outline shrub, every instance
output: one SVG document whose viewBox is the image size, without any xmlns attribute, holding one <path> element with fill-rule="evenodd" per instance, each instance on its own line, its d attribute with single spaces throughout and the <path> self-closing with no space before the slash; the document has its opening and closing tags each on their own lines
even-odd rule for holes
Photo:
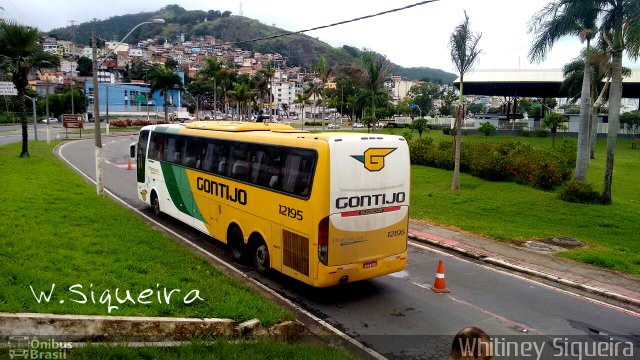
<svg viewBox="0 0 640 360">
<path fill-rule="evenodd" d="M 640 139 L 634 139 L 632 142 L 632 149 L 636 149 L 640 148 Z"/>
<path fill-rule="evenodd" d="M 549 133 L 549 131 L 545 129 L 536 129 L 535 131 L 535 135 L 542 138 L 544 137 L 548 137 Z"/>
<path fill-rule="evenodd" d="M 444 135 L 451 135 L 452 133 L 452 129 L 448 127 L 443 127 L 442 130 Z"/>
<path fill-rule="evenodd" d="M 461 150 L 461 171 L 485 179 L 493 181 L 514 181 L 521 184 L 526 184 L 544 189 L 551 189 L 561 184 L 569 179 L 575 166 L 575 157 L 576 147 L 575 140 L 566 139 L 558 147 L 541 149 L 534 148 L 530 145 L 515 141 L 503 141 L 498 144 L 485 142 L 473 143 L 463 142 Z M 445 169 L 453 169 L 454 163 L 454 142 L 450 140 L 445 140 L 435 144 L 430 137 L 423 140 L 414 140 L 409 145 L 412 164 L 424 165 Z"/>
<path fill-rule="evenodd" d="M 402 135 L 407 141 L 411 141 L 411 140 L 413 136 L 413 132 L 409 130 L 404 130 L 402 134 Z"/>
<path fill-rule="evenodd" d="M 307 121 L 303 123 L 305 124 L 303 125 L 310 126 L 322 126 L 322 122 L 308 121 Z"/>
<path fill-rule="evenodd" d="M 122 119 L 120 120 L 116 120 L 110 121 L 109 125 L 115 127 L 120 128 L 124 128 L 129 126 L 130 124 L 130 120 L 126 119 L 127 120 Z"/>
<path fill-rule="evenodd" d="M 133 126 L 144 126 L 151 125 L 152 123 L 152 122 L 145 119 L 137 119 L 139 120 L 135 120 L 130 124 Z"/>
<path fill-rule="evenodd" d="M 477 129 L 481 132 L 486 136 L 489 136 L 495 133 L 497 129 L 496 128 L 495 126 L 488 122 L 482 122 L 481 124 L 480 122 L 480 127 Z"/>
<path fill-rule="evenodd" d="M 530 130 L 526 129 L 521 129 L 520 131 L 519 129 L 519 134 L 524 137 L 529 137 L 530 135 Z"/>
<path fill-rule="evenodd" d="M 600 193 L 592 189 L 592 184 L 584 182 L 575 180 L 570 180 L 564 184 L 559 194 L 559 198 L 564 201 L 575 203 L 590 204 L 597 204 L 602 203 L 602 199 Z"/>
</svg>

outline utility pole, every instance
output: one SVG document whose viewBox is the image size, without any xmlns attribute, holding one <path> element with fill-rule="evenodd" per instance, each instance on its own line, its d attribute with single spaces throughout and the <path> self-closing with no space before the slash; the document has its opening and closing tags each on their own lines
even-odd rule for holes
<svg viewBox="0 0 640 360">
<path fill-rule="evenodd" d="M 71 83 L 71 113 L 75 115 L 74 104 L 74 95 L 75 91 L 74 86 L 74 72 L 72 64 L 72 61 L 70 61 Z M 75 43 L 76 39 L 75 38 L 75 26 L 74 28 L 76 21 L 74 20 L 70 20 L 69 23 L 71 24 L 72 38 L 72 44 L 71 51 L 72 55 L 71 59 L 73 60 L 75 57 L 76 48 Z"/>
<path fill-rule="evenodd" d="M 92 49 L 93 71 L 93 107 L 95 130 L 95 148 L 96 170 L 96 190 L 98 196 L 103 196 L 104 192 L 103 172 L 102 171 L 103 167 L 102 160 L 102 147 L 100 129 L 99 98 L 97 74 L 97 43 L 95 25 L 95 18 L 92 30 Z"/>
<path fill-rule="evenodd" d="M 50 144 L 50 137 L 49 126 L 50 128 L 49 120 L 50 116 L 49 111 L 49 104 L 48 99 L 49 101 L 49 79 L 48 74 L 45 80 L 45 84 L 46 88 L 45 91 L 46 95 L 45 100 L 45 108 L 47 128 L 47 144 Z"/>
</svg>

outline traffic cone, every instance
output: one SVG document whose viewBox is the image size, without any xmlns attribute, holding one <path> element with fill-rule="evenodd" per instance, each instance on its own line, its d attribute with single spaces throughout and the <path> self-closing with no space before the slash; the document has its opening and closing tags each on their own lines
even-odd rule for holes
<svg viewBox="0 0 640 360">
<path fill-rule="evenodd" d="M 133 170 L 131 159 L 131 158 L 128 159 L 127 170 Z"/>
<path fill-rule="evenodd" d="M 449 292 L 449 290 L 446 286 L 443 261 L 439 259 L 439 262 L 437 272 L 433 286 L 431 288 L 434 292 L 439 293 L 445 293 Z"/>
</svg>

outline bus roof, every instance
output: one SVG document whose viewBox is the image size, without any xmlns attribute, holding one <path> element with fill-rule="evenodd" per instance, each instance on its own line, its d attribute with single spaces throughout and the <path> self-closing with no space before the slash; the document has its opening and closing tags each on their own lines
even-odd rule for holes
<svg viewBox="0 0 640 360">
<path fill-rule="evenodd" d="M 228 121 L 196 121 L 185 124 L 173 124 L 151 125 L 150 127 L 155 131 L 163 133 L 181 133 L 182 129 L 185 135 L 209 137 L 217 137 L 221 136 L 225 137 L 224 133 L 237 135 L 251 140 L 265 139 L 265 137 L 274 137 L 294 139 L 302 139 L 328 141 L 334 138 L 340 138 L 359 137 L 364 140 L 369 139 L 382 139 L 389 136 L 396 137 L 391 135 L 354 132 L 333 132 L 311 133 L 309 131 L 296 129 L 288 125 L 283 124 Z"/>
<path fill-rule="evenodd" d="M 253 122 L 227 121 L 196 121 L 191 123 L 186 124 L 185 127 L 191 129 L 196 129 L 218 131 L 243 132 L 244 131 L 261 131 L 284 132 L 294 132 L 298 133 L 307 131 L 297 130 L 288 125 L 282 124 L 262 122 L 261 123 Z"/>
</svg>

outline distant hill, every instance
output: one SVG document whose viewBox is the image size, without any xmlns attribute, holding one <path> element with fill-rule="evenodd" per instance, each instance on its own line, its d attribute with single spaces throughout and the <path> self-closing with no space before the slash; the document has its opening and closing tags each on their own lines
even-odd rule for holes
<svg viewBox="0 0 640 360">
<path fill-rule="evenodd" d="M 163 18 L 166 24 L 149 24 L 141 27 L 129 36 L 126 41 L 133 43 L 160 35 L 162 43 L 165 39 L 172 41 L 184 34 L 186 39 L 204 35 L 209 35 L 226 42 L 234 42 L 281 34 L 289 31 L 261 23 L 257 20 L 239 16 L 232 16 L 229 11 L 222 12 L 215 10 L 204 11 L 198 10 L 188 11 L 177 5 L 169 5 L 156 12 L 145 12 L 112 17 L 95 23 L 97 35 L 103 40 L 120 40 L 137 24 L 155 18 Z M 279 53 L 287 58 L 287 65 L 309 68 L 318 61 L 323 54 L 331 65 L 343 65 L 357 63 L 360 49 L 346 45 L 340 48 L 335 48 L 315 38 L 301 34 L 266 40 L 237 44 L 238 48 L 265 53 Z M 457 76 L 441 70 L 425 67 L 405 68 L 393 63 L 393 73 L 409 80 L 420 80 L 426 78 L 451 83 Z M 87 22 L 71 27 L 53 29 L 48 34 L 59 39 L 71 40 L 75 33 L 75 40 L 89 46 L 92 22 Z"/>
</svg>

